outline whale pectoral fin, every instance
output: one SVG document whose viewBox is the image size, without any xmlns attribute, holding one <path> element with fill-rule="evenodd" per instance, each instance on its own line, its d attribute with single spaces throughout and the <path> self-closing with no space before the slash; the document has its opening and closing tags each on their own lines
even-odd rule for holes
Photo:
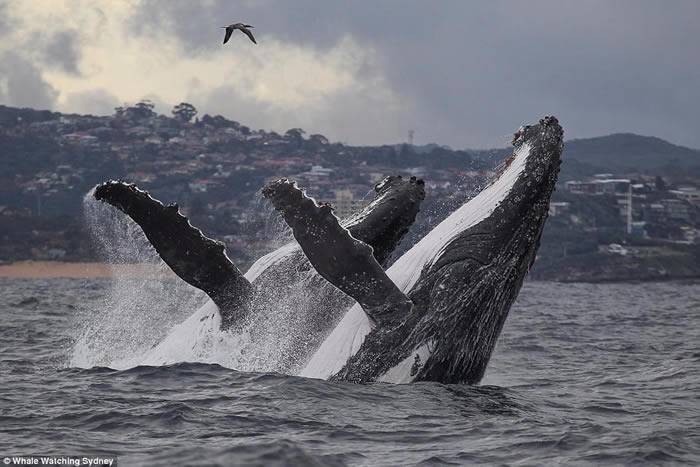
<svg viewBox="0 0 700 467">
<path fill-rule="evenodd" d="M 272 183 L 263 189 L 263 195 L 272 202 L 276 210 L 281 212 L 286 222 L 292 229 L 294 236 L 315 270 L 329 282 L 358 302 L 375 323 L 381 324 L 390 320 L 396 315 L 411 308 L 411 301 L 390 279 L 375 258 L 371 246 L 353 237 L 348 230 L 342 227 L 329 205 L 319 205 L 292 182 L 286 179 L 281 179 Z"/>
<path fill-rule="evenodd" d="M 119 181 L 109 181 L 97 186 L 94 193 L 96 199 L 110 204 L 125 213 L 138 224 L 159 255 L 175 274 L 189 284 L 205 292 L 219 307 L 222 318 L 222 328 L 230 327 L 242 312 L 253 287 L 227 256 L 223 244 L 203 235 L 201 231 L 190 224 L 189 220 L 179 212 L 177 205 L 165 205 L 134 185 Z"/>
<path fill-rule="evenodd" d="M 374 256 L 381 265 L 385 264 L 395 248 L 413 223 L 419 211 L 421 203 L 425 197 L 425 189 L 424 182 L 416 177 L 404 178 L 400 176 L 388 176 L 375 186 L 375 198 L 363 209 L 341 223 L 348 229 L 353 237 L 372 246 Z"/>
</svg>

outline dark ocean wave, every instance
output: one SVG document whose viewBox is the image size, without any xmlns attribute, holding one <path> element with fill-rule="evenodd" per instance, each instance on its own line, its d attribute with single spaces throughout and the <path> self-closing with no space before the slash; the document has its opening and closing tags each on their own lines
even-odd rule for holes
<svg viewBox="0 0 700 467">
<path fill-rule="evenodd" d="M 575 465 L 624 464 L 698 464 L 700 460 L 699 406 L 700 368 L 697 347 L 700 286 L 691 284 L 582 285 L 526 284 L 508 322 L 482 386 L 421 383 L 406 385 L 336 383 L 277 374 L 243 372 L 213 364 L 190 362 L 119 370 L 105 367 L 70 368 L 65 363 L 86 303 L 98 308 L 100 283 L 88 283 L 91 299 L 82 281 L 2 281 L 0 343 L 0 454 L 119 455 L 122 465 L 454 465 L 476 464 Z M 657 294 L 665 297 L 662 305 L 654 301 Z"/>
</svg>

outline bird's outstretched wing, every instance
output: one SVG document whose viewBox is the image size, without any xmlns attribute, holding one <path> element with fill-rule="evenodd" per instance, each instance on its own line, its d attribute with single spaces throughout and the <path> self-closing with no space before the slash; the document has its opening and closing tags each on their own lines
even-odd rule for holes
<svg viewBox="0 0 700 467">
<path fill-rule="evenodd" d="M 251 31 L 246 27 L 240 27 L 239 29 L 245 34 L 246 34 L 251 41 L 256 44 L 258 44 L 257 43 Z"/>
<path fill-rule="evenodd" d="M 233 30 L 233 28 L 231 27 L 226 27 L 225 36 L 223 43 L 224 44 L 226 44 L 229 40 L 232 34 Z"/>
</svg>

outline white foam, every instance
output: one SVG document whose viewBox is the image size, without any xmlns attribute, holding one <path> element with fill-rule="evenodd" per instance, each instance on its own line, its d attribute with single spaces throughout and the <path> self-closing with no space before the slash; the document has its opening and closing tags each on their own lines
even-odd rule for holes
<svg viewBox="0 0 700 467">
<path fill-rule="evenodd" d="M 496 181 L 444 220 L 400 258 L 387 270 L 387 274 L 404 293 L 408 293 L 418 279 L 424 267 L 433 263 L 457 235 L 488 217 L 507 196 L 524 169 L 530 152 L 530 145 L 522 145 L 515 153 L 515 158 Z M 308 377 L 326 379 L 340 370 L 351 356 L 355 354 L 371 329 L 369 320 L 359 304 L 354 304 L 312 357 L 300 375 Z M 404 379 L 404 377 L 393 374 L 392 379 Z"/>
</svg>

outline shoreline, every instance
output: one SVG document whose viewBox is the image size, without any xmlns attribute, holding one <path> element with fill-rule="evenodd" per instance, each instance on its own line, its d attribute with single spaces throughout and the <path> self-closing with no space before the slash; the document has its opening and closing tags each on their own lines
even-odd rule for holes
<svg viewBox="0 0 700 467">
<path fill-rule="evenodd" d="M 132 264 L 113 264 L 97 262 L 82 262 L 40 261 L 27 260 L 0 264 L 0 278 L 19 279 L 52 279 L 57 278 L 80 279 L 88 279 L 111 278 L 117 274 L 128 277 L 151 278 L 164 276 L 168 278 L 174 278 L 170 271 L 164 270 L 157 264 L 146 263 Z M 625 277 L 608 278 L 600 277 L 595 278 L 589 275 L 583 275 L 575 279 L 565 276 L 559 279 L 527 277 L 526 281 L 532 282 L 586 283 L 599 284 L 665 282 L 677 281 L 686 282 L 700 282 L 700 276 L 696 275 L 678 276 L 663 275 L 642 277 L 632 275 Z"/>
<path fill-rule="evenodd" d="M 14 262 L 0 265 L 0 278 L 29 279 L 70 278 L 80 279 L 103 278 L 111 278 L 117 272 L 121 275 L 137 277 L 150 277 L 168 274 L 155 264 L 112 264 L 96 262 L 68 262 L 46 261 L 34 261 L 28 260 Z"/>
</svg>

